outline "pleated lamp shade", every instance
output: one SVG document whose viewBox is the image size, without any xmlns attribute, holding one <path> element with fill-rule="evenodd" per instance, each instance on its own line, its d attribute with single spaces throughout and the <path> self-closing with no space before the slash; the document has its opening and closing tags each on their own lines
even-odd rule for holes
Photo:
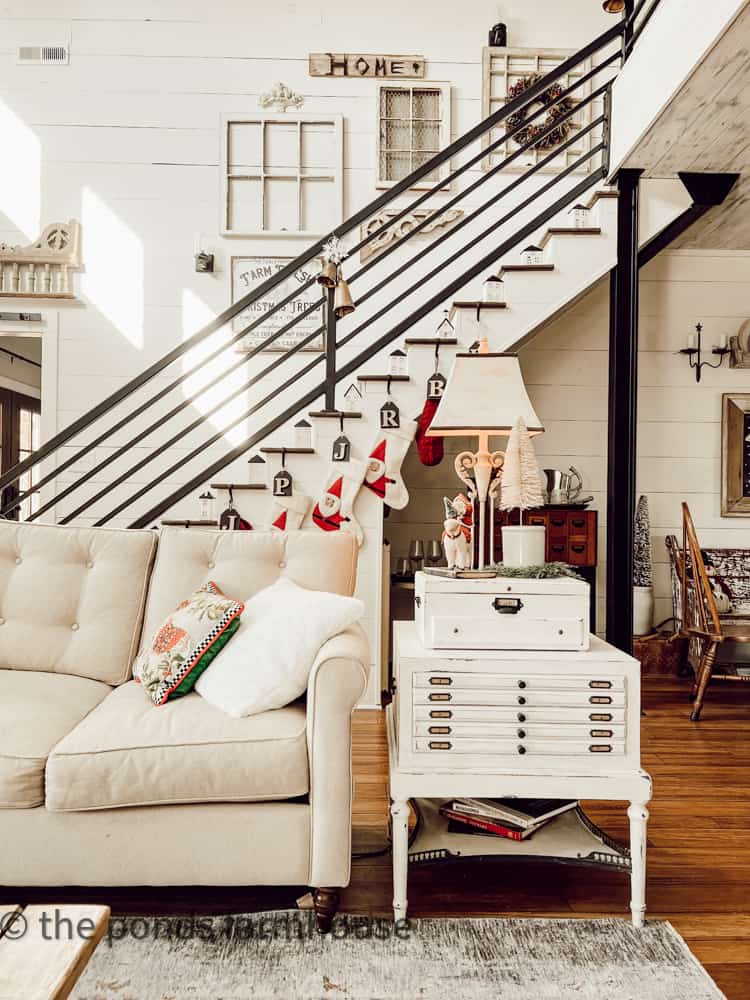
<svg viewBox="0 0 750 1000">
<path fill-rule="evenodd" d="M 445 391 L 426 436 L 466 436 L 483 434 L 508 436 L 519 417 L 523 418 L 530 435 L 537 435 L 543 432 L 544 428 L 533 408 L 524 384 L 517 355 L 506 353 L 457 354 Z"/>
</svg>

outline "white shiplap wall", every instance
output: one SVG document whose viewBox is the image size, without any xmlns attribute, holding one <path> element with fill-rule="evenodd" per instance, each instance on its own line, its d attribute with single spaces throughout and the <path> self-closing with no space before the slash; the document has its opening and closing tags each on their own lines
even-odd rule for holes
<svg viewBox="0 0 750 1000">
<path fill-rule="evenodd" d="M 227 306 L 230 299 L 229 257 L 242 254 L 295 255 L 305 246 L 301 239 L 219 239 L 219 115 L 257 110 L 258 95 L 280 79 L 305 97 L 304 112 L 343 114 L 345 135 L 345 215 L 375 196 L 375 81 L 309 78 L 306 59 L 310 51 L 415 52 L 427 57 L 427 79 L 451 83 L 454 137 L 480 119 L 481 53 L 489 26 L 501 17 L 497 3 L 473 3 L 457 17 L 454 3 L 417 0 L 409 5 L 387 0 L 373 6 L 330 0 L 319 3 L 199 2 L 108 0 L 104 5 L 85 0 L 31 0 L 22 7 L 0 6 L 0 240 L 23 243 L 36 236 L 42 223 L 57 218 L 80 218 L 83 224 L 84 272 L 77 281 L 83 303 L 46 311 L 48 326 L 59 329 L 59 403 L 48 427 L 63 427 Z M 586 0 L 570 0 L 563 10 L 538 0 L 501 5 L 513 45 L 577 48 L 612 23 L 598 5 Z M 17 66 L 14 57 L 19 44 L 70 44 L 70 64 L 62 67 Z M 197 233 L 217 256 L 216 274 L 195 275 L 191 260 Z M 186 422 L 206 410 L 203 401 L 183 414 Z M 192 500 L 175 513 L 188 517 L 196 507 Z M 169 460 L 180 459 L 180 448 L 169 448 Z M 158 473 L 169 464 L 166 458 L 152 467 Z M 169 482 L 189 477 L 182 469 Z M 234 444 L 243 434 L 227 435 Z"/>
<path fill-rule="evenodd" d="M 721 334 L 732 335 L 750 314 L 750 251 L 665 251 L 641 272 L 640 293 L 639 412 L 637 490 L 648 495 L 651 514 L 657 622 L 672 613 L 664 535 L 670 532 L 680 536 L 680 501 L 689 502 L 703 545 L 750 547 L 750 519 L 720 517 L 721 396 L 724 391 L 750 392 L 750 371 L 729 369 L 727 362 L 717 371 L 704 369 L 699 385 L 684 356 L 677 354 L 698 320 L 704 325 L 704 342 L 710 350 Z M 521 352 L 522 368 L 532 401 L 547 431 L 534 442 L 541 467 L 567 468 L 572 463 L 583 473 L 586 493 L 593 492 L 600 519 L 600 560 L 598 572 L 598 630 L 604 630 L 606 530 L 608 285 L 604 281 L 561 317 L 545 327 Z M 437 537 L 440 527 L 443 494 L 454 495 L 459 485 L 447 457 L 438 469 L 423 469 L 413 453 L 408 461 L 408 480 L 412 488 L 412 503 L 405 511 L 392 514 L 385 533 L 392 540 L 394 556 L 405 554 L 411 537 Z"/>
</svg>

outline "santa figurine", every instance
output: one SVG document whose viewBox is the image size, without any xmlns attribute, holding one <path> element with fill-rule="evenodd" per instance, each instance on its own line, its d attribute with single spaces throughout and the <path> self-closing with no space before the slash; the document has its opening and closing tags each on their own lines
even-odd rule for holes
<svg viewBox="0 0 750 1000">
<path fill-rule="evenodd" d="M 343 477 L 339 476 L 326 490 L 322 498 L 316 503 L 312 513 L 312 519 L 317 526 L 326 531 L 340 531 L 342 523 L 350 521 L 350 518 L 341 514 L 341 498 Z"/>
<path fill-rule="evenodd" d="M 371 453 L 368 459 L 365 481 L 365 485 L 381 499 L 385 498 L 387 487 L 396 483 L 395 479 L 386 476 L 386 439 L 381 439 Z"/>
</svg>

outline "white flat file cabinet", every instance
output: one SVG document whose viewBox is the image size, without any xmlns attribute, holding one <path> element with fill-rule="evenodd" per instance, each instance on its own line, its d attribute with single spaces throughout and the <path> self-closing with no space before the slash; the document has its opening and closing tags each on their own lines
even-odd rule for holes
<svg viewBox="0 0 750 1000">
<path fill-rule="evenodd" d="M 617 868 L 630 874 L 632 922 L 639 928 L 644 922 L 645 904 L 647 804 L 651 798 L 651 779 L 640 767 L 640 663 L 592 635 L 588 651 L 435 650 L 422 647 L 414 622 L 395 622 L 394 627 L 394 699 L 387 709 L 393 849 L 394 920 L 406 918 L 408 864 L 435 863 L 454 857 L 536 858 Z M 439 812 L 440 802 L 457 797 L 501 797 L 505 796 L 627 801 L 630 826 L 630 847 L 618 844 L 601 831 L 579 809 L 563 814 L 523 841 L 453 832 Z M 409 800 L 414 801 L 419 817 L 416 840 L 409 846 Z"/>
</svg>

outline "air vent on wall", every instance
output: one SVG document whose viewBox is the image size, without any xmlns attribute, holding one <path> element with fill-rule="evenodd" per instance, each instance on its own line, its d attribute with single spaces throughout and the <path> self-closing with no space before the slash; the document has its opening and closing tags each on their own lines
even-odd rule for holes
<svg viewBox="0 0 750 1000">
<path fill-rule="evenodd" d="M 17 63 L 29 65 L 60 65 L 69 63 L 69 52 L 67 46 L 52 45 L 48 46 L 19 46 Z"/>
</svg>

